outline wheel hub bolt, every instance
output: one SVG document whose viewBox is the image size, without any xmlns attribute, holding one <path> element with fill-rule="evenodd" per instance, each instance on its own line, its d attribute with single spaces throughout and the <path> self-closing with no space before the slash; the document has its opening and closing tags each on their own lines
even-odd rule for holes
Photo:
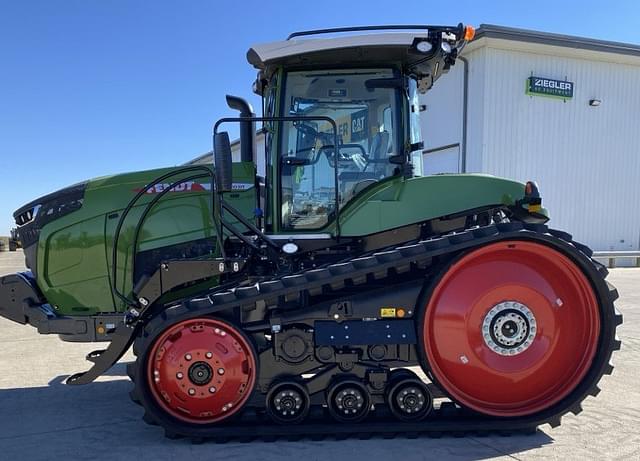
<svg viewBox="0 0 640 461">
<path fill-rule="evenodd" d="M 219 368 L 218 370 L 218 374 L 220 375 L 224 375 L 225 371 L 223 368 Z"/>
<path fill-rule="evenodd" d="M 214 372 L 210 365 L 206 362 L 202 361 L 195 361 L 189 368 L 188 372 L 189 380 L 194 384 L 200 386 L 204 386 L 209 384 L 213 377 Z"/>
<path fill-rule="evenodd" d="M 193 395 L 191 396 L 195 395 L 196 392 L 195 389 L 191 388 L 188 391 L 189 395 Z"/>
<path fill-rule="evenodd" d="M 186 354 L 185 356 L 185 360 L 189 361 L 193 359 L 192 358 L 191 354 Z"/>
<path fill-rule="evenodd" d="M 212 385 L 209 389 L 209 392 L 213 394 L 214 393 L 216 392 L 216 388 L 213 386 Z"/>
<path fill-rule="evenodd" d="M 207 359 L 211 359 L 213 355 L 211 352 L 207 352 L 205 355 Z"/>
<path fill-rule="evenodd" d="M 504 301 L 492 307 L 483 319 L 482 330 L 482 335 L 485 343 L 488 347 L 499 355 L 508 356 L 512 356 L 517 355 L 525 351 L 532 344 L 536 334 L 537 323 L 532 311 L 528 307 L 521 303 L 516 301 Z"/>
<path fill-rule="evenodd" d="M 176 375 L 177 379 L 183 379 L 183 375 L 184 376 L 182 372 L 178 372 Z"/>
</svg>

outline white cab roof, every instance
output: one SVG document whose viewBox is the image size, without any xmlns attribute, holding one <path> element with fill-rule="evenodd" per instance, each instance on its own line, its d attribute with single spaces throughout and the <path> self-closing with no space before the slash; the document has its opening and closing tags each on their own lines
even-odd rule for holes
<svg viewBox="0 0 640 461">
<path fill-rule="evenodd" d="M 426 31 L 420 32 L 387 33 L 374 33 L 357 35 L 316 38 L 301 38 L 256 45 L 250 48 L 247 54 L 248 61 L 255 67 L 263 70 L 269 67 L 282 64 L 302 64 L 310 60 L 321 62 L 328 61 L 339 62 L 344 59 L 345 61 L 362 60 L 398 61 L 402 62 L 406 61 L 411 53 L 411 46 L 416 39 L 427 39 Z"/>
</svg>

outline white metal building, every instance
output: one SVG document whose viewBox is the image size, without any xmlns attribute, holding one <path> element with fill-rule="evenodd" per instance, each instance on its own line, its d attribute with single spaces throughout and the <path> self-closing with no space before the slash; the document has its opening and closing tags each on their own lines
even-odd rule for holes
<svg viewBox="0 0 640 461">
<path fill-rule="evenodd" d="M 483 172 L 520 180 L 534 179 L 539 182 L 545 206 L 552 212 L 552 226 L 571 232 L 578 239 L 598 250 L 639 250 L 640 243 L 640 46 L 486 25 L 481 25 L 476 40 L 468 45 L 463 55 L 467 62 L 459 62 L 452 71 L 437 82 L 438 88 L 425 96 L 426 110 L 423 114 L 423 128 L 426 152 L 424 156 L 425 170 L 432 172 Z M 530 76 L 572 83 L 573 97 L 564 99 L 525 94 Z"/>
<path fill-rule="evenodd" d="M 598 250 L 640 250 L 640 59 L 640 46 L 482 24 L 477 32 L 476 39 L 465 48 L 462 59 L 423 98 L 424 170 L 429 173 L 458 172 L 483 172 L 523 181 L 536 180 L 540 186 L 544 204 L 552 214 L 551 226 L 571 232 L 579 240 Z M 206 153 L 196 161 L 211 161 Z M 259 148 L 264 140 L 258 135 Z"/>
</svg>

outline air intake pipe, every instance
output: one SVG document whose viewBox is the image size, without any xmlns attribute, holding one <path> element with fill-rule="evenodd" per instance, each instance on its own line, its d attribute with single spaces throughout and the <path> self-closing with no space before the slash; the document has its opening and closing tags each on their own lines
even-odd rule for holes
<svg viewBox="0 0 640 461">
<path fill-rule="evenodd" d="M 255 121 L 240 122 L 240 142 L 241 154 L 240 156 L 241 162 L 255 162 L 256 140 L 255 136 L 256 130 L 256 126 Z M 256 114 L 253 112 L 253 108 L 245 99 L 227 94 L 226 99 L 229 108 L 234 109 L 240 112 L 240 117 L 247 118 L 255 118 Z"/>
</svg>

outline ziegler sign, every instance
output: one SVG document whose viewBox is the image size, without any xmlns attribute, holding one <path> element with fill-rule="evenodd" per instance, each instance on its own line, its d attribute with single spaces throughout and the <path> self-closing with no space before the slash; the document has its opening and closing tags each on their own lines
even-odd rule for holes
<svg viewBox="0 0 640 461">
<path fill-rule="evenodd" d="M 550 79 L 532 76 L 527 79 L 526 95 L 536 95 L 560 98 L 561 99 L 569 99 L 573 97 L 574 82 Z"/>
</svg>

